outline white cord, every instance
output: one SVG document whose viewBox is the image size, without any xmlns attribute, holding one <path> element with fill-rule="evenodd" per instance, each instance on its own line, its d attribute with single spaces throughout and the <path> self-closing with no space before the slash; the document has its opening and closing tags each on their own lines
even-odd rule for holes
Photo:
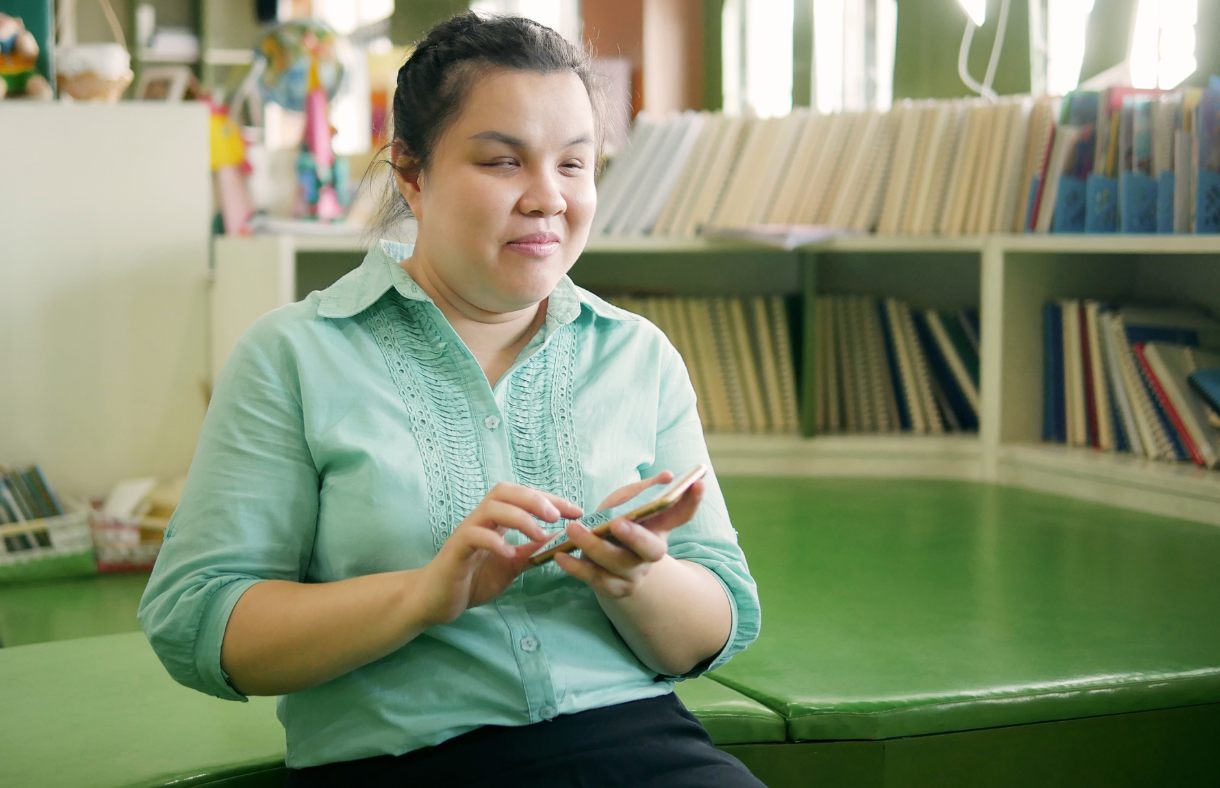
<svg viewBox="0 0 1220 788">
<path fill-rule="evenodd" d="M 992 88 L 1002 49 L 1010 7 L 1010 0 L 1001 0 L 1001 5 L 994 42 L 987 69 L 983 82 L 979 83 L 970 76 L 968 68 L 968 57 L 976 25 L 972 19 L 968 19 L 959 51 L 958 66 L 959 77 L 967 87 L 989 101 L 994 102 L 999 98 Z"/>
</svg>

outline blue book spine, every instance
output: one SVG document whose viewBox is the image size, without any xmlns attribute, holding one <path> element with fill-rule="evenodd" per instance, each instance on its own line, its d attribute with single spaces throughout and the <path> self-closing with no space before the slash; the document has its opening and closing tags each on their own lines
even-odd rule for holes
<svg viewBox="0 0 1220 788">
<path fill-rule="evenodd" d="M 1175 174 L 1171 171 L 1165 171 L 1157 179 L 1158 196 L 1157 201 L 1157 234 L 1172 234 L 1174 230 L 1174 214 L 1175 202 L 1174 198 L 1175 184 Z"/>
<path fill-rule="evenodd" d="M 1161 342 L 1195 347 L 1199 347 L 1199 339 L 1197 331 L 1191 329 L 1157 326 L 1127 325 L 1126 330 L 1128 341 L 1133 344 L 1143 342 Z"/>
<path fill-rule="evenodd" d="M 1062 310 L 1058 303 L 1049 303 L 1044 306 L 1044 379 L 1043 384 L 1044 408 L 1043 441 L 1066 443 L 1066 430 L 1062 327 Z"/>
<path fill-rule="evenodd" d="M 1195 389 L 1214 412 L 1220 415 L 1220 369 L 1200 369 L 1191 373 L 1188 377 L 1189 384 Z"/>
<path fill-rule="evenodd" d="M 1115 233 L 1118 227 L 1118 183 L 1116 179 L 1102 176 L 1094 173 L 1087 177 L 1085 199 L 1086 206 L 1085 217 L 1085 233 Z"/>
<path fill-rule="evenodd" d="M 880 317 L 886 352 L 887 362 L 894 388 L 901 429 L 908 432 L 911 428 L 911 421 L 907 393 L 904 389 L 897 359 L 897 353 L 894 345 L 892 329 L 885 308 L 884 301 L 878 300 L 876 308 Z"/>
</svg>

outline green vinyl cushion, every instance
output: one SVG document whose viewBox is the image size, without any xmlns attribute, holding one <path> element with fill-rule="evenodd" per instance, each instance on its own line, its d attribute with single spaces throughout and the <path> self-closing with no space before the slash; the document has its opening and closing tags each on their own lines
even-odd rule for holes
<svg viewBox="0 0 1220 788">
<path fill-rule="evenodd" d="M 781 716 L 757 701 L 705 676 L 680 682 L 676 686 L 676 694 L 685 706 L 698 718 L 717 745 L 786 742 L 786 724 Z"/>
<path fill-rule="evenodd" d="M 760 589 L 764 622 L 759 640 L 713 676 L 787 717 L 789 740 L 883 739 L 1220 702 L 1220 528 L 994 485 L 966 482 L 904 480 L 721 478 L 721 483 L 742 545 Z"/>
<path fill-rule="evenodd" d="M 177 685 L 158 662 L 142 633 L 127 633 L 0 649 L 0 785 L 87 788 L 145 788 L 170 785 L 183 788 L 270 772 L 258 785 L 275 781 L 284 761 L 285 739 L 273 698 L 251 698 L 249 703 L 224 702 Z M 679 697 L 701 719 L 718 745 L 784 741 L 784 720 L 762 705 L 708 679 L 700 678 L 680 683 Z"/>
<path fill-rule="evenodd" d="M 0 646 L 8 647 L 75 638 L 140 631 L 136 612 L 149 575 L 145 572 L 43 580 L 0 584 Z"/>
<path fill-rule="evenodd" d="M 176 685 L 160 664 L 141 632 L 77 639 L 0 649 L 0 761 L 5 785 L 86 788 L 141 788 L 171 784 L 184 787 L 205 784 L 222 778 L 282 766 L 285 747 L 284 731 L 275 716 L 274 698 L 252 698 L 249 703 L 226 702 Z"/>
</svg>

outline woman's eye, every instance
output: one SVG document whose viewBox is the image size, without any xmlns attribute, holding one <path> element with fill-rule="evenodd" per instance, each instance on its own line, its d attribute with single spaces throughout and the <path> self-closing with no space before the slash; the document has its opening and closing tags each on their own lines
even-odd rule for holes
<svg viewBox="0 0 1220 788">
<path fill-rule="evenodd" d="M 580 170 L 584 168 L 583 162 L 577 161 L 571 161 L 563 164 L 562 167 L 566 169 L 573 170 Z"/>
<path fill-rule="evenodd" d="M 495 168 L 504 168 L 516 166 L 517 162 L 511 159 L 498 159 L 488 162 L 486 162 L 484 166 Z"/>
</svg>

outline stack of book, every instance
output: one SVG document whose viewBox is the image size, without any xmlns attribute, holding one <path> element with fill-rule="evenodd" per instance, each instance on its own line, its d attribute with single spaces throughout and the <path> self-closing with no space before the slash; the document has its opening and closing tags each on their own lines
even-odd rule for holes
<svg viewBox="0 0 1220 788">
<path fill-rule="evenodd" d="M 795 433 L 800 429 L 790 320 L 783 297 L 640 297 L 620 296 L 607 299 L 617 306 L 645 317 L 663 331 L 682 355 L 696 393 L 698 411 L 705 429 L 712 432 Z"/>
<path fill-rule="evenodd" d="M 822 115 L 801 108 L 784 117 L 760 119 L 690 111 L 664 118 L 640 116 L 627 147 L 610 164 L 601 181 L 592 234 L 682 236 L 818 227 L 860 232 L 955 235 L 1029 231 L 1078 232 L 1220 232 L 1220 78 L 1206 90 L 1190 89 L 1168 94 L 1130 89 L 1074 93 L 1066 98 L 1003 97 L 994 104 L 980 99 L 903 101 L 890 110 Z"/>
<path fill-rule="evenodd" d="M 38 464 L 22 469 L 11 469 L 0 465 L 0 579 L 4 579 L 12 566 L 40 559 L 81 554 L 87 554 L 92 562 L 92 545 L 87 519 L 83 512 L 67 512 Z"/>
<path fill-rule="evenodd" d="M 1044 305 L 1044 440 L 1110 451 L 1129 452 L 1152 459 L 1190 461 L 1207 468 L 1220 467 L 1220 346 L 1220 323 L 1204 314 L 1182 309 L 1156 309 L 1110 306 L 1096 301 L 1067 299 Z"/>
<path fill-rule="evenodd" d="M 977 430 L 979 418 L 979 371 L 978 314 L 973 310 L 917 310 L 896 299 L 878 299 L 862 296 L 825 296 L 817 299 L 815 320 L 816 406 L 815 425 L 819 432 L 904 432 L 928 434 Z"/>
<path fill-rule="evenodd" d="M 0 467 L 0 524 L 12 524 L 38 520 L 62 515 L 66 513 L 59 500 L 39 466 L 35 464 L 23 470 Z M 4 551 L 10 554 L 40 548 L 49 548 L 53 545 L 46 528 L 40 527 L 29 531 L 14 529 L 4 532 L 3 545 Z"/>
</svg>

